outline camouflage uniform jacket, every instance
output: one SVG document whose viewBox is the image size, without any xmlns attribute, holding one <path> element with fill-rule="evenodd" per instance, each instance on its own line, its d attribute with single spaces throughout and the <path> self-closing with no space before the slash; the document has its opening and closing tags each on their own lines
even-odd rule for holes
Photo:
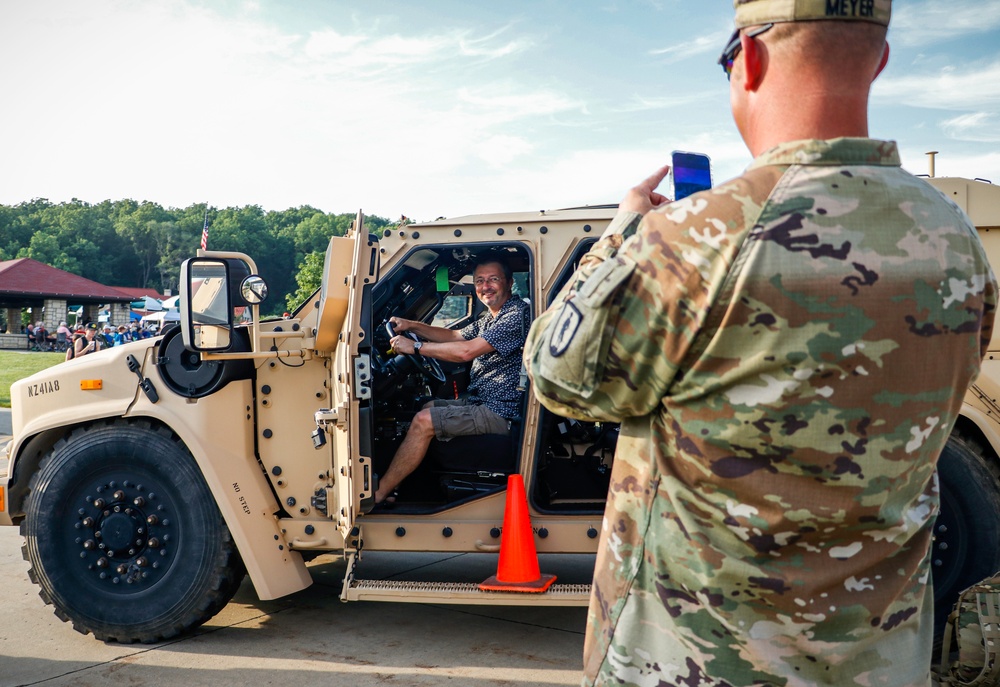
<svg viewBox="0 0 1000 687">
<path fill-rule="evenodd" d="M 621 212 L 529 335 L 525 353 L 535 393 L 550 410 L 573 417 L 621 422 L 589 613 L 584 684 L 704 687 L 710 685 L 928 685 L 932 613 L 928 550 L 938 499 L 934 467 L 991 336 L 997 287 L 975 230 L 964 213 L 932 187 L 901 170 L 895 143 L 862 139 L 784 143 L 760 156 L 740 178 L 639 217 Z"/>
</svg>

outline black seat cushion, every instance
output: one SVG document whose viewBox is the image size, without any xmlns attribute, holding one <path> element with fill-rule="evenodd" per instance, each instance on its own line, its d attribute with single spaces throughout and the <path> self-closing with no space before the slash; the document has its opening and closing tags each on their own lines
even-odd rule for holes
<svg viewBox="0 0 1000 687">
<path fill-rule="evenodd" d="M 516 471 L 516 453 L 514 445 L 517 433 L 513 432 L 508 435 L 498 434 L 476 435 L 455 437 L 448 441 L 441 441 L 434 439 L 428 449 L 428 455 L 435 470 L 459 473 L 497 472 L 507 474 Z"/>
</svg>

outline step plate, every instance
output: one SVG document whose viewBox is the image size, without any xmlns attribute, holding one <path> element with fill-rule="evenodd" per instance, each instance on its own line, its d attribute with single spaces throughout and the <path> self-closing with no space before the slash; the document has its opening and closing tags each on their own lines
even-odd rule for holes
<svg viewBox="0 0 1000 687">
<path fill-rule="evenodd" d="M 479 605 L 568 606 L 586 606 L 589 602 L 591 586 L 587 584 L 555 584 L 545 593 L 529 593 L 481 591 L 476 583 L 450 583 L 374 580 L 356 580 L 352 581 L 342 598 L 347 601 L 363 600 L 369 601 Z"/>
</svg>

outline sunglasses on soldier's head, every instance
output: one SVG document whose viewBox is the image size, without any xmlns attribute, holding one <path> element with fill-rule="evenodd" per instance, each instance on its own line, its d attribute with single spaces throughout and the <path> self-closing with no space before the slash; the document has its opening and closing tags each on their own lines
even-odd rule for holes
<svg viewBox="0 0 1000 687">
<path fill-rule="evenodd" d="M 730 38 L 718 62 L 724 70 L 727 76 L 727 80 L 731 78 L 734 62 L 741 49 L 741 40 L 740 33 L 741 29 L 736 29 Z M 774 24 L 768 23 L 750 30 L 745 34 L 749 39 L 760 35 L 772 28 Z"/>
</svg>

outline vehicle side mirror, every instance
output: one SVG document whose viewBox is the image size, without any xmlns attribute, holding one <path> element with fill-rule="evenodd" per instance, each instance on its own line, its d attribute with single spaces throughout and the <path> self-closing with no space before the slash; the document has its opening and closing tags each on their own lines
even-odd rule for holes
<svg viewBox="0 0 1000 687">
<path fill-rule="evenodd" d="M 251 275 L 242 280 L 240 287 L 240 293 L 244 301 L 252 305 L 257 305 L 265 301 L 268 295 L 268 288 L 266 283 L 263 278 L 258 275 Z"/>
<path fill-rule="evenodd" d="M 228 350 L 232 342 L 233 312 L 230 290 L 230 266 L 228 260 L 213 258 L 193 258 L 182 263 L 180 286 L 181 291 L 180 306 L 183 345 L 190 350 L 215 352 Z"/>
</svg>

